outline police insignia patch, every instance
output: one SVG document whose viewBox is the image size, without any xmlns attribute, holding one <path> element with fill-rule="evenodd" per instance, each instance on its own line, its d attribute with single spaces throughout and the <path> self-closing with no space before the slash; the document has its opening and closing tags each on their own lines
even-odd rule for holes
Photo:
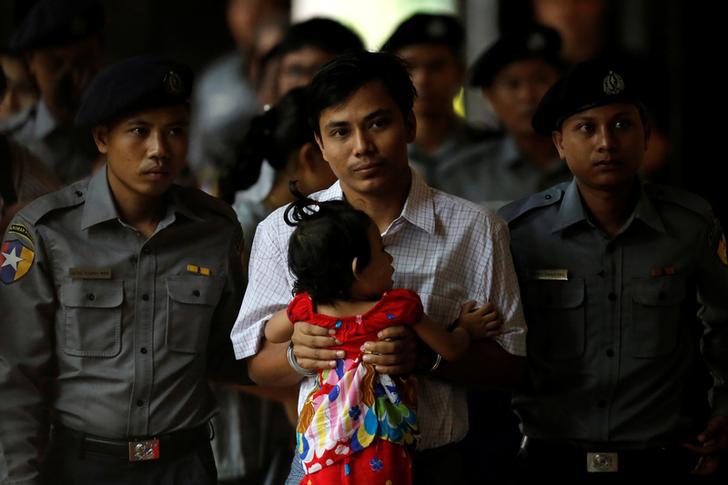
<svg viewBox="0 0 728 485">
<path fill-rule="evenodd" d="M 0 252 L 0 279 L 4 284 L 9 284 L 19 280 L 28 272 L 32 265 L 35 255 L 34 251 L 20 241 L 16 240 L 14 241 L 6 241 L 2 243 L 2 248 Z"/>
<path fill-rule="evenodd" d="M 182 80 L 180 76 L 174 71 L 170 69 L 166 75 L 163 81 L 166 90 L 168 94 L 175 96 L 180 95 L 184 90 L 184 85 Z"/>
<path fill-rule="evenodd" d="M 8 229 L 8 234 L 18 235 L 24 238 L 33 245 L 33 240 L 32 236 L 30 232 L 24 225 L 20 224 L 11 224 Z"/>
<path fill-rule="evenodd" d="M 728 257 L 726 240 L 725 235 L 722 235 L 717 248 L 716 252 L 720 260 L 724 265 L 728 265 Z"/>
<path fill-rule="evenodd" d="M 621 93 L 625 88 L 624 80 L 619 74 L 614 72 L 610 70 L 603 80 L 603 90 L 605 94 L 610 95 L 616 95 Z"/>
</svg>

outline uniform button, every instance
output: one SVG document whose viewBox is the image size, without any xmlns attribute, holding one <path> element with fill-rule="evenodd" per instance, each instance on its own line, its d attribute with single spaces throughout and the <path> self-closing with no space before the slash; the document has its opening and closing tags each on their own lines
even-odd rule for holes
<svg viewBox="0 0 728 485">
<path fill-rule="evenodd" d="M 87 296 L 87 299 L 91 301 L 95 300 L 95 295 L 93 293 L 89 293 Z"/>
<path fill-rule="evenodd" d="M 605 278 L 605 274 L 606 274 L 604 270 L 599 270 L 601 271 L 597 272 L 597 275 L 603 278 L 604 276 Z"/>
<path fill-rule="evenodd" d="M 142 407 L 144 405 L 144 401 L 142 400 L 138 400 L 136 403 L 138 407 Z"/>
<path fill-rule="evenodd" d="M 546 196 L 545 194 L 545 199 L 549 200 L 553 197 L 549 194 L 547 194 Z"/>
<path fill-rule="evenodd" d="M 147 354 L 147 350 L 146 347 L 142 347 L 140 350 L 141 353 L 143 354 Z"/>
<path fill-rule="evenodd" d="M 614 351 L 612 349 L 608 349 L 606 352 L 606 355 L 609 357 L 613 357 L 614 355 Z"/>
<path fill-rule="evenodd" d="M 136 255 L 129 257 L 129 262 L 132 264 L 136 264 L 137 262 L 137 257 Z"/>
<path fill-rule="evenodd" d="M 666 295 L 665 294 L 664 292 L 660 291 L 658 294 L 658 299 L 660 300 L 664 300 Z"/>
<path fill-rule="evenodd" d="M 76 196 L 80 197 L 84 194 L 79 190 L 76 190 L 75 193 Z"/>
<path fill-rule="evenodd" d="M 142 300 L 144 301 L 148 301 L 149 299 L 149 295 L 147 294 L 143 294 L 142 296 Z"/>
<path fill-rule="evenodd" d="M 198 297 L 200 296 L 200 291 L 196 289 L 192 292 L 193 296 Z"/>
<path fill-rule="evenodd" d="M 606 407 L 607 404 L 605 400 L 600 400 L 597 402 L 597 406 L 602 409 Z"/>
<path fill-rule="evenodd" d="M 617 297 L 615 293 L 614 292 L 610 292 L 608 295 L 608 299 L 613 302 L 616 301 Z"/>
</svg>

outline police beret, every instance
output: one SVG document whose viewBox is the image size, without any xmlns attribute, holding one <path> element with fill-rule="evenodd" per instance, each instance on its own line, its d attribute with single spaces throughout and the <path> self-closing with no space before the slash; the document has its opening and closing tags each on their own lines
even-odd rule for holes
<svg viewBox="0 0 728 485">
<path fill-rule="evenodd" d="M 553 131 L 560 129 L 562 122 L 573 114 L 596 107 L 614 103 L 628 103 L 635 104 L 642 112 L 644 108 L 640 96 L 637 81 L 629 74 L 621 63 L 605 59 L 594 59 L 577 64 L 551 87 L 542 98 L 537 108 L 532 121 L 532 126 L 537 133 L 548 135 Z"/>
<path fill-rule="evenodd" d="M 560 56 L 561 46 L 561 40 L 559 35 L 555 30 L 541 25 L 534 25 L 528 29 L 511 32 L 503 35 L 477 58 L 470 69 L 470 85 L 477 87 L 490 86 L 498 72 L 506 66 L 514 62 L 534 58 L 540 58 L 559 69 L 563 66 Z"/>
<path fill-rule="evenodd" d="M 91 127 L 109 121 L 123 114 L 139 110 L 183 103 L 187 103 L 191 95 L 193 74 L 190 68 L 183 64 L 154 56 L 144 56 L 130 58 L 112 65 L 97 75 L 83 94 L 80 107 L 75 120 L 78 126 Z"/>
<path fill-rule="evenodd" d="M 26 49 L 32 49 L 63 45 L 86 38 L 103 30 L 104 12 L 102 5 L 96 0 L 40 0 L 30 11 L 19 26 L 13 33 L 9 42 L 10 50 L 17 52 Z"/>
<path fill-rule="evenodd" d="M 417 13 L 400 24 L 382 47 L 380 51 L 393 52 L 411 45 L 428 43 L 443 44 L 451 48 L 459 56 L 463 47 L 464 37 L 464 30 L 459 20 L 452 15 Z"/>
</svg>

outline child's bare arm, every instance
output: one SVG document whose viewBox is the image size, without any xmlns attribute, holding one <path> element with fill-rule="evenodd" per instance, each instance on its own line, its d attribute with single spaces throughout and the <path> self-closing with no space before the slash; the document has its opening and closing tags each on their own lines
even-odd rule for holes
<svg viewBox="0 0 728 485">
<path fill-rule="evenodd" d="M 477 340 L 487 338 L 491 338 L 500 335 L 502 332 L 503 321 L 499 314 L 494 308 L 492 303 L 488 302 L 483 306 L 478 308 L 475 301 L 467 301 L 463 306 L 458 321 L 458 327 L 461 327 L 469 333 L 472 339 Z"/>
<path fill-rule="evenodd" d="M 455 361 L 464 355 L 470 346 L 470 336 L 466 330 L 458 327 L 453 331 L 449 332 L 438 323 L 426 315 L 412 327 L 419 337 L 433 350 L 442 356 L 446 361 Z"/>
<path fill-rule="evenodd" d="M 267 340 L 273 343 L 284 343 L 291 339 L 294 329 L 293 323 L 288 318 L 286 309 L 283 309 L 273 314 L 266 324 L 264 332 Z"/>
</svg>

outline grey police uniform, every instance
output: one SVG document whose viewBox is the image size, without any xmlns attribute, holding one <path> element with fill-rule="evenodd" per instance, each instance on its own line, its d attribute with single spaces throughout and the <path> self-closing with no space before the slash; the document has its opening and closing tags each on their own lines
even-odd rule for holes
<svg viewBox="0 0 728 485">
<path fill-rule="evenodd" d="M 513 406 L 522 419 L 525 435 L 549 443 L 552 451 L 560 450 L 555 443 L 570 444 L 587 451 L 674 450 L 680 442 L 696 435 L 705 426 L 705 418 L 690 415 L 688 403 L 707 398 L 707 393 L 696 395 L 692 380 L 700 353 L 713 374 L 711 409 L 714 415 L 728 415 L 728 299 L 728 260 L 725 255 L 725 240 L 708 204 L 696 196 L 673 188 L 642 185 L 635 209 L 619 234 L 611 239 L 596 226 L 583 205 L 575 182 L 562 184 L 505 207 L 498 212 L 509 224 L 512 250 L 524 300 L 529 327 L 528 384 L 514 396 Z M 679 464 L 669 452 L 654 464 L 672 473 L 670 466 Z M 700 305 L 701 329 L 694 315 L 696 294 Z M 576 466 L 583 470 L 586 458 L 577 454 Z M 556 460 L 556 467 L 566 465 Z"/>
<path fill-rule="evenodd" d="M 438 184 L 442 190 L 495 210 L 509 202 L 520 199 L 572 178 L 571 173 L 565 163 L 557 158 L 546 168 L 540 169 L 520 152 L 512 136 L 506 134 L 502 136 L 487 140 L 467 148 L 451 158 L 443 160 L 437 175 Z"/>
<path fill-rule="evenodd" d="M 205 378 L 224 364 L 234 365 L 228 337 L 243 295 L 241 266 L 242 232 L 232 209 L 195 189 L 171 188 L 167 213 L 149 240 L 119 219 L 107 182 L 105 168 L 92 177 L 35 201 L 20 212 L 9 228 L 3 244 L 3 284 L 0 301 L 3 312 L 0 346 L 3 367 L 0 377 L 0 420 L 3 430 L 1 443 L 12 483 L 34 483 L 38 476 L 37 461 L 42 449 L 38 439 L 45 434 L 49 406 L 59 427 L 81 431 L 104 439 L 130 441 L 172 433 L 160 443 L 159 456 L 171 458 L 171 445 L 179 453 L 181 443 L 174 443 L 175 432 L 203 427 L 201 432 L 181 435 L 188 448 L 209 446 L 206 424 L 216 409 Z M 124 447 L 110 446 L 108 452 L 124 459 Z M 82 445 L 93 452 L 93 440 Z"/>
</svg>

